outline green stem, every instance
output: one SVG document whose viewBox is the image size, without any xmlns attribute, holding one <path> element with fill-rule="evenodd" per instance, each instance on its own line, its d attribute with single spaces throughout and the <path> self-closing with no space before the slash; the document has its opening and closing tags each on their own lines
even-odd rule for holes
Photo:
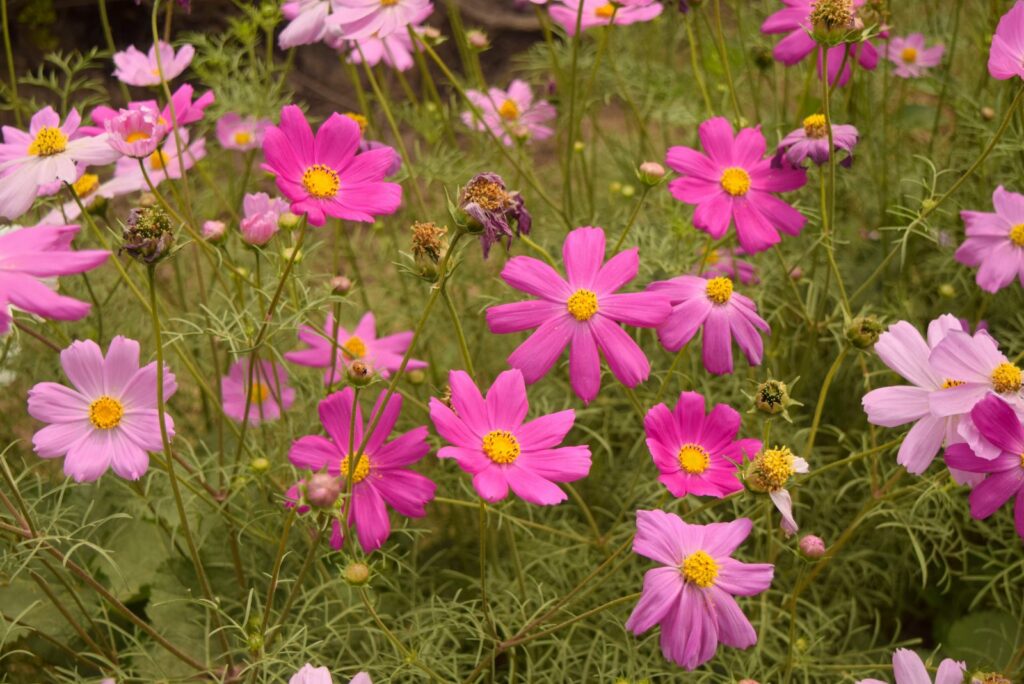
<svg viewBox="0 0 1024 684">
<path fill-rule="evenodd" d="M 850 347 L 844 347 L 838 355 L 828 371 L 821 387 L 816 405 L 812 424 L 803 451 L 801 455 L 805 458 L 810 458 L 815 441 L 824 408 L 828 390 L 838 370 L 849 352 Z"/>
<path fill-rule="evenodd" d="M 732 75 L 729 57 L 723 31 L 721 15 L 720 0 L 715 0 L 714 4 L 715 26 L 715 31 L 717 40 L 717 44 L 726 78 L 731 101 L 735 117 L 735 124 L 738 129 L 741 125 L 742 119 L 742 114 L 738 100 Z"/>
<path fill-rule="evenodd" d="M 8 74 L 12 105 L 16 125 L 20 128 L 22 124 L 21 111 L 21 105 L 18 93 L 18 87 L 9 28 L 8 11 L 8 4 L 7 0 L 0 0 L 0 25 L 2 27 L 5 55 L 8 66 Z"/>
<path fill-rule="evenodd" d="M 640 196 L 635 204 L 626 224 L 613 250 L 616 253 L 620 251 L 627 237 L 635 222 L 648 194 L 649 194 L 651 186 L 645 184 Z"/>
<path fill-rule="evenodd" d="M 444 299 L 455 331 L 464 368 L 471 376 L 475 376 L 475 372 L 464 330 L 453 300 L 447 287 L 442 287 L 442 295 Z"/>
</svg>

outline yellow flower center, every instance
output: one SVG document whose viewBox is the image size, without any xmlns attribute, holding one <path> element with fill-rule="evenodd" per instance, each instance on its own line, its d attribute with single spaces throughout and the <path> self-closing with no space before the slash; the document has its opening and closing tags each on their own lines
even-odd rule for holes
<svg viewBox="0 0 1024 684">
<path fill-rule="evenodd" d="M 827 136 L 826 120 L 823 114 L 814 114 L 805 118 L 802 123 L 806 136 L 817 139 Z"/>
<path fill-rule="evenodd" d="M 1018 224 L 1013 226 L 1009 234 L 1010 239 L 1013 244 L 1020 247 L 1024 247 L 1024 224 Z"/>
<path fill-rule="evenodd" d="M 594 12 L 597 17 L 604 19 L 609 19 L 613 17 L 616 11 L 616 6 L 610 2 L 596 8 Z"/>
<path fill-rule="evenodd" d="M 719 573 L 718 565 L 708 553 L 702 550 L 698 550 L 684 559 L 682 566 L 682 573 L 686 580 L 701 588 L 707 588 L 712 586 Z"/>
<path fill-rule="evenodd" d="M 960 386 L 965 384 L 965 381 L 949 378 L 944 380 L 941 386 L 941 389 L 947 389 Z"/>
<path fill-rule="evenodd" d="M 267 400 L 270 395 L 270 388 L 265 384 L 258 381 L 253 384 L 253 386 L 249 393 L 250 403 L 255 404 L 261 404 Z"/>
<path fill-rule="evenodd" d="M 727 303 L 730 299 L 733 291 L 733 282 L 727 277 L 716 277 L 708 280 L 706 284 L 706 297 L 714 303 L 719 305 Z"/>
<path fill-rule="evenodd" d="M 252 140 L 252 134 L 248 131 L 236 131 L 233 137 L 235 144 L 240 145 L 245 145 L 249 144 Z"/>
<path fill-rule="evenodd" d="M 994 388 L 999 393 L 1003 394 L 1020 391 L 1022 384 L 1022 373 L 1019 367 L 1005 361 L 994 369 L 991 376 Z"/>
<path fill-rule="evenodd" d="M 743 196 L 750 190 L 751 184 L 751 179 L 749 174 L 745 169 L 738 167 L 729 167 L 723 172 L 720 183 L 723 189 L 731 196 Z"/>
<path fill-rule="evenodd" d="M 366 454 L 361 454 L 355 466 L 354 472 L 352 474 L 352 483 L 358 483 L 365 479 L 369 474 L 370 470 L 370 463 Z M 341 476 L 347 479 L 349 475 L 350 465 L 350 458 L 347 454 L 342 460 L 340 466 Z"/>
<path fill-rule="evenodd" d="M 789 447 L 777 447 L 765 450 L 757 460 L 755 466 L 757 474 L 768 490 L 775 491 L 783 489 L 790 477 L 795 473 L 794 464 L 794 457 Z"/>
<path fill-rule="evenodd" d="M 598 300 L 596 295 L 593 291 L 586 289 L 577 289 L 570 297 L 567 302 L 567 308 L 570 314 L 578 321 L 586 321 L 593 317 L 598 311 Z"/>
<path fill-rule="evenodd" d="M 337 172 L 324 165 L 316 164 L 307 168 L 303 174 L 302 183 L 308 193 L 318 199 L 329 199 L 336 196 L 340 187 L 340 181 Z"/>
<path fill-rule="evenodd" d="M 380 4 L 384 7 L 388 7 L 393 6 L 397 4 L 398 0 L 380 0 Z"/>
<path fill-rule="evenodd" d="M 483 437 L 482 450 L 492 461 L 498 464 L 509 464 L 513 462 L 519 457 L 521 450 L 517 439 L 511 432 L 507 431 L 494 430 L 489 432 Z"/>
<path fill-rule="evenodd" d="M 516 120 L 520 114 L 519 109 L 515 102 L 511 99 L 507 99 L 499 106 L 498 111 L 499 115 L 504 119 L 510 121 Z"/>
<path fill-rule="evenodd" d="M 98 429 L 108 430 L 117 427 L 123 418 L 124 412 L 124 406 L 118 400 L 104 394 L 92 402 L 89 407 L 89 419 L 93 426 Z"/>
<path fill-rule="evenodd" d="M 96 174 L 84 174 L 71 185 L 76 195 L 80 198 L 84 197 L 95 191 L 99 184 L 99 178 Z"/>
<path fill-rule="evenodd" d="M 127 143 L 133 143 L 142 140 L 146 140 L 150 137 L 147 133 L 140 131 L 134 131 L 128 135 L 125 139 Z"/>
<path fill-rule="evenodd" d="M 710 461 L 709 455 L 705 449 L 696 444 L 689 443 L 683 445 L 678 452 L 678 459 L 681 469 L 688 473 L 698 475 L 703 473 L 709 466 Z"/>
<path fill-rule="evenodd" d="M 347 112 L 343 115 L 354 121 L 358 124 L 361 132 L 365 132 L 365 130 L 368 124 L 368 119 L 364 116 L 360 114 L 353 112 Z"/>
<path fill-rule="evenodd" d="M 901 53 L 901 58 L 904 62 L 911 63 L 915 63 L 917 59 L 918 55 L 917 49 L 910 47 L 905 47 Z"/>
<path fill-rule="evenodd" d="M 367 351 L 366 343 L 359 337 L 353 336 L 348 339 L 342 346 L 343 353 L 348 357 L 354 359 L 364 357 Z"/>
<path fill-rule="evenodd" d="M 28 149 L 28 154 L 34 156 L 48 156 L 60 153 L 65 151 L 68 141 L 68 137 L 59 128 L 53 127 L 43 127 L 36 135 Z"/>
<path fill-rule="evenodd" d="M 150 167 L 156 170 L 161 170 L 165 168 L 169 162 L 169 156 L 162 150 L 157 150 L 148 158 Z"/>
</svg>

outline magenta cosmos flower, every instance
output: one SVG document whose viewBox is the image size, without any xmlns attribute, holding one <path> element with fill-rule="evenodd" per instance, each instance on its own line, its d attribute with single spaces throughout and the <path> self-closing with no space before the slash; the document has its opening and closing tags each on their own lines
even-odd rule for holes
<svg viewBox="0 0 1024 684">
<path fill-rule="evenodd" d="M 28 411 L 32 417 L 49 424 L 33 435 L 34 450 L 41 458 L 54 458 L 65 455 L 64 472 L 78 482 L 95 481 L 109 468 L 124 479 L 137 480 L 147 471 L 149 461 L 148 452 L 159 452 L 162 446 L 157 404 L 157 367 L 155 362 L 140 368 L 138 342 L 117 335 L 111 342 L 105 359 L 97 343 L 90 340 L 74 342 L 61 353 L 61 366 L 75 389 L 51 382 L 37 383 L 28 393 Z M 163 384 L 165 401 L 176 391 L 175 376 L 165 368 Z M 169 438 L 174 436 L 173 419 L 165 413 L 165 424 Z"/>
<path fill-rule="evenodd" d="M 988 69 L 991 76 L 999 80 L 1004 80 L 1014 77 L 1024 77 L 1024 0 L 1017 0 L 1013 7 L 1000 20 L 992 38 L 988 65 Z"/>
<path fill-rule="evenodd" d="M 587 445 L 558 447 L 574 424 L 575 412 L 571 409 L 542 416 L 524 423 L 529 407 L 523 373 L 514 369 L 500 373 L 484 397 L 465 371 L 450 371 L 449 380 L 451 391 L 451 408 L 436 398 L 430 400 L 430 416 L 439 434 L 453 445 L 440 448 L 438 458 L 453 458 L 464 471 L 473 475 L 473 486 L 484 500 L 494 502 L 504 499 L 510 489 L 521 498 L 536 505 L 553 505 L 565 500 L 567 494 L 555 483 L 575 481 L 587 476 L 591 466 L 591 453 Z"/>
<path fill-rule="evenodd" d="M 759 128 L 744 128 L 734 137 L 732 126 L 725 118 L 717 117 L 700 124 L 699 137 L 707 155 L 681 145 L 669 148 L 666 159 L 668 166 L 685 176 L 669 181 L 669 190 L 677 200 L 696 206 L 693 220 L 694 226 L 717 239 L 724 236 L 731 223 L 735 223 L 739 245 L 749 254 L 761 252 L 780 241 L 779 230 L 791 235 L 799 235 L 807 219 L 796 209 L 769 193 L 794 191 L 806 184 L 806 173 L 801 169 L 789 167 L 774 168 L 771 159 L 765 159 L 766 141 Z"/>
<path fill-rule="evenodd" d="M 828 137 L 828 129 L 824 115 L 814 114 L 805 118 L 802 123 L 802 127 L 788 134 L 779 144 L 773 166 L 780 166 L 782 156 L 792 166 L 800 166 L 807 159 L 820 166 L 828 162 L 831 154 Z M 853 150 L 857 143 L 859 134 L 856 128 L 850 124 L 831 124 L 833 149 L 837 152 L 843 151 L 847 153 L 840 163 L 847 167 L 852 164 Z"/>
<path fill-rule="evenodd" d="M 572 388 L 586 404 L 596 397 L 601 385 L 601 354 L 606 359 L 614 376 L 627 387 L 635 387 L 649 376 L 649 361 L 636 342 L 620 327 L 620 323 L 641 327 L 655 327 L 664 321 L 670 310 L 666 297 L 656 293 L 615 293 L 636 276 L 639 268 L 638 249 L 632 248 L 618 253 L 605 263 L 605 234 L 602 228 L 584 227 L 569 232 L 562 246 L 567 278 L 563 277 L 546 263 L 531 257 L 518 256 L 508 260 L 501 276 L 511 287 L 540 298 L 490 307 L 485 315 L 491 332 L 501 334 L 537 329 L 507 358 L 510 365 L 521 370 L 527 383 L 535 382 L 545 375 L 561 356 L 566 346 L 570 346 L 569 367 Z"/>
<path fill-rule="evenodd" d="M 334 113 L 322 124 L 314 137 L 309 124 L 297 105 L 288 105 L 282 109 L 280 125 L 267 127 L 263 147 L 266 161 L 261 167 L 276 176 L 277 186 L 283 195 L 290 200 L 292 213 L 307 215 L 309 223 L 315 226 L 323 225 L 327 216 L 353 221 L 374 222 L 375 216 L 394 213 L 402 201 L 401 185 L 382 181 L 393 162 L 394 152 L 388 147 L 356 154 L 362 135 L 359 125 L 349 117 Z"/>
<path fill-rule="evenodd" d="M 691 671 L 713 657 L 719 643 L 744 650 L 757 642 L 757 635 L 733 596 L 751 596 L 765 591 L 771 584 L 774 569 L 771 564 L 747 564 L 730 557 L 751 532 L 753 522 L 746 517 L 727 523 L 700 525 L 687 524 L 676 515 L 657 510 L 638 510 L 637 515 L 637 533 L 633 542 L 633 551 L 663 565 L 645 572 L 642 597 L 624 626 L 638 636 L 659 623 L 661 627 L 660 646 L 665 658 Z"/>
<path fill-rule="evenodd" d="M 80 228 L 76 225 L 42 225 L 5 231 L 0 228 L 0 335 L 8 333 L 13 318 L 10 312 L 11 306 L 45 318 L 59 320 L 78 320 L 89 314 L 90 304 L 54 292 L 55 285 L 42 279 L 82 273 L 96 268 L 107 260 L 110 252 L 99 250 L 72 251 L 71 243 Z"/>
<path fill-rule="evenodd" d="M 155 152 L 168 130 L 155 109 L 122 109 L 118 114 L 104 123 L 110 146 L 123 155 L 137 159 L 147 157 Z"/>
<path fill-rule="evenodd" d="M 250 388 L 248 383 L 250 362 L 247 358 L 232 363 L 228 375 L 221 378 L 221 389 L 224 414 L 238 422 L 244 422 L 248 416 L 249 425 L 256 425 L 262 422 L 277 420 L 285 410 L 289 409 L 294 402 L 295 390 L 288 385 L 287 371 L 279 364 L 266 360 L 259 360 L 252 369 L 253 381 Z"/>
<path fill-rule="evenodd" d="M 927 69 L 937 66 L 941 63 L 944 52 L 944 48 L 941 44 L 930 48 L 925 48 L 925 39 L 922 33 L 912 33 L 905 37 L 893 37 L 889 40 L 886 56 L 895 66 L 893 73 L 896 77 L 907 78 L 916 78 L 922 76 Z"/>
<path fill-rule="evenodd" d="M 112 56 L 116 67 L 113 75 L 126 85 L 145 86 L 160 85 L 162 69 L 164 81 L 173 80 L 185 70 L 191 62 L 195 51 L 193 45 L 185 44 L 176 52 L 170 44 L 159 40 L 145 55 L 132 45 L 124 51 L 117 52 Z M 159 66 L 157 59 L 157 50 L 159 50 Z"/>
<path fill-rule="evenodd" d="M 585 31 L 596 26 L 625 25 L 650 21 L 661 14 L 663 7 L 660 2 L 646 1 L 626 3 L 613 3 L 606 0 L 562 0 L 549 6 L 549 12 L 552 19 L 564 29 L 569 36 L 573 36 L 576 30 L 577 18 L 580 18 L 580 30 Z M 582 15 L 580 15 L 582 1 Z"/>
<path fill-rule="evenodd" d="M 662 403 L 651 408 L 645 418 L 646 441 L 654 462 L 661 474 L 658 479 L 677 498 L 689 494 L 721 498 L 728 494 L 742 490 L 743 486 L 737 477 L 737 467 L 747 458 L 752 458 L 761 448 L 761 441 L 754 439 L 737 440 L 742 418 L 736 410 L 725 404 L 718 404 L 705 416 L 705 398 L 696 392 L 682 392 L 674 412 Z"/>
<path fill-rule="evenodd" d="M 658 327 L 659 340 L 669 351 L 678 351 L 702 329 L 702 357 L 706 371 L 715 374 L 727 374 L 733 371 L 732 343 L 734 338 L 751 365 L 760 365 L 763 353 L 762 333 L 770 333 L 770 325 L 758 316 L 756 304 L 750 299 L 734 290 L 732 280 L 726 277 L 705 278 L 689 275 L 683 275 L 668 280 L 651 283 L 647 290 L 667 297 L 672 308 L 670 314 Z"/>
<path fill-rule="evenodd" d="M 282 214 L 288 211 L 289 206 L 287 202 L 278 198 L 271 198 L 265 193 L 247 193 L 243 200 L 244 215 L 240 223 L 240 229 L 242 238 L 247 244 L 259 246 L 266 244 L 279 230 L 279 220 Z"/>
<path fill-rule="evenodd" d="M 220 117 L 217 122 L 216 131 L 218 141 L 223 148 L 244 151 L 259 149 L 262 145 L 265 131 L 268 126 L 273 125 L 271 121 L 249 116 L 245 117 L 233 112 L 229 112 Z"/>
<path fill-rule="evenodd" d="M 463 112 L 462 117 L 464 124 L 479 131 L 489 131 L 507 146 L 512 146 L 516 140 L 542 140 L 550 137 L 554 132 L 552 128 L 546 124 L 554 119 L 556 115 L 555 108 L 546 101 L 534 101 L 532 90 L 526 82 L 517 79 L 512 81 L 507 91 L 491 87 L 486 93 L 475 90 L 467 90 L 467 98 L 480 112 L 480 117 L 473 111 Z"/>
<path fill-rule="evenodd" d="M 971 211 L 961 211 L 961 217 L 965 224 L 966 240 L 955 252 L 955 259 L 966 266 L 979 268 L 975 281 L 983 290 L 994 293 L 1010 284 L 1016 278 L 1024 287 L 1024 195 L 1005 190 L 1003 186 L 998 186 L 993 195 L 994 213 Z"/>
<path fill-rule="evenodd" d="M 334 316 L 328 312 L 323 330 L 317 330 L 311 326 L 304 325 L 299 328 L 298 335 L 300 341 L 306 343 L 309 348 L 288 352 L 284 355 L 286 360 L 299 365 L 325 369 L 324 381 L 328 387 L 343 378 L 348 364 L 355 360 L 359 360 L 367 364 L 371 370 L 384 378 L 397 371 L 413 337 L 412 330 L 377 338 L 374 313 L 368 311 L 360 320 L 355 329 L 350 333 L 345 327 L 338 325 L 336 336 Z M 406 367 L 407 371 L 427 368 L 426 362 L 411 358 Z M 337 339 L 333 345 L 330 339 Z"/>
<path fill-rule="evenodd" d="M 430 0 L 388 0 L 383 2 L 379 0 L 332 0 L 332 12 L 327 21 L 328 25 L 335 27 L 343 38 L 350 40 L 358 40 L 370 37 L 384 38 L 398 32 L 407 32 L 406 27 L 423 21 L 434 11 Z"/>
<path fill-rule="evenodd" d="M 950 466 L 965 471 L 984 475 L 984 480 L 974 487 L 969 497 L 972 517 L 976 519 L 985 519 L 992 515 L 1010 499 L 1015 497 L 1014 512 L 1015 527 L 1019 536 L 1024 540 L 1024 428 L 1016 411 L 996 395 L 989 395 L 975 406 L 971 412 L 972 422 L 989 443 L 995 445 L 999 453 L 994 459 L 981 458 L 965 443 L 951 445 L 946 451 L 946 460 Z"/>
<path fill-rule="evenodd" d="M 907 649 L 896 649 L 893 654 L 893 673 L 896 684 L 932 684 L 932 679 L 920 656 Z M 966 667 L 965 663 L 948 659 L 943 659 L 938 668 L 934 684 L 962 684 Z M 876 679 L 862 679 L 857 684 L 885 684 L 887 683 Z"/>
<path fill-rule="evenodd" d="M 367 554 L 380 547 L 389 536 L 391 527 L 387 509 L 388 505 L 403 516 L 416 518 L 425 516 L 425 505 L 434 497 L 436 486 L 430 479 L 407 468 L 429 453 L 426 427 L 420 426 L 388 441 L 401 412 L 402 396 L 396 393 L 383 405 L 386 390 L 382 390 L 367 424 L 372 424 L 377 413 L 383 413 L 356 464 L 350 465 L 351 448 L 358 449 L 363 439 L 364 425 L 361 408 L 354 401 L 354 389 L 348 387 L 327 397 L 319 403 L 318 409 L 321 422 L 329 437 L 309 434 L 293 442 L 288 457 L 295 467 L 313 472 L 325 471 L 329 474 L 347 479 L 350 472 L 352 477 L 352 502 L 340 504 L 348 509 L 348 526 L 354 526 L 361 546 Z M 331 543 L 338 550 L 343 546 L 343 531 L 339 521 L 335 519 Z M 292 502 L 301 498 L 299 486 L 295 484 L 286 495 Z M 354 432 L 349 431 L 354 423 Z"/>
<path fill-rule="evenodd" d="M 289 680 L 289 684 L 335 684 L 329 670 L 325 667 L 314 667 L 307 663 Z M 365 672 L 360 672 L 350 680 L 349 684 L 372 684 L 369 674 Z"/>
</svg>

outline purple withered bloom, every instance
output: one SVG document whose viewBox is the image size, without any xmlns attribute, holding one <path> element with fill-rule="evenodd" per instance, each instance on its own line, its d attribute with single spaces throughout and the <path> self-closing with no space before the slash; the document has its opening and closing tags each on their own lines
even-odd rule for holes
<svg viewBox="0 0 1024 684">
<path fill-rule="evenodd" d="M 481 242 L 484 258 L 487 258 L 492 245 L 506 239 L 506 249 L 510 249 L 512 241 L 516 236 L 529 234 L 532 223 L 532 219 L 519 192 L 508 190 L 504 181 L 499 175 L 489 172 L 484 172 L 473 177 L 462 190 L 459 196 L 459 208 L 468 216 L 471 226 L 479 226 L 481 230 Z"/>
</svg>

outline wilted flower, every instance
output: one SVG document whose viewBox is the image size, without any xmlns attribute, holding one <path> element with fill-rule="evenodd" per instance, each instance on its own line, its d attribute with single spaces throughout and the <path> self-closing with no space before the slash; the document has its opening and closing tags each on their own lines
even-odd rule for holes
<svg viewBox="0 0 1024 684">
<path fill-rule="evenodd" d="M 489 172 L 484 172 L 473 177 L 461 191 L 459 197 L 459 207 L 468 217 L 471 231 L 479 230 L 481 234 L 481 243 L 485 260 L 493 244 L 506 240 L 506 249 L 510 249 L 514 237 L 531 232 L 532 219 L 519 192 L 508 190 L 504 181 L 499 175 Z"/>
<path fill-rule="evenodd" d="M 881 323 L 873 316 L 857 316 L 851 321 L 846 330 L 846 337 L 853 345 L 859 349 L 869 349 L 875 345 L 884 329 Z"/>
<path fill-rule="evenodd" d="M 138 261 L 148 264 L 152 264 L 163 258 L 170 252 L 175 239 L 170 217 L 160 207 L 142 207 L 132 209 L 122 233 L 123 241 L 120 252 L 125 252 Z"/>
<path fill-rule="evenodd" d="M 772 448 L 766 448 L 756 456 L 747 469 L 746 482 L 753 491 L 767 492 L 782 516 L 782 529 L 788 535 L 794 534 L 799 528 L 793 517 L 791 495 L 785 488 L 793 474 L 808 472 L 808 463 L 802 458 L 794 455 L 788 447 L 778 446 Z"/>
<path fill-rule="evenodd" d="M 773 378 L 770 378 L 757 386 L 753 399 L 756 410 L 769 415 L 776 415 L 781 414 L 788 420 L 787 407 L 798 403 L 791 398 L 787 383 Z"/>
</svg>

